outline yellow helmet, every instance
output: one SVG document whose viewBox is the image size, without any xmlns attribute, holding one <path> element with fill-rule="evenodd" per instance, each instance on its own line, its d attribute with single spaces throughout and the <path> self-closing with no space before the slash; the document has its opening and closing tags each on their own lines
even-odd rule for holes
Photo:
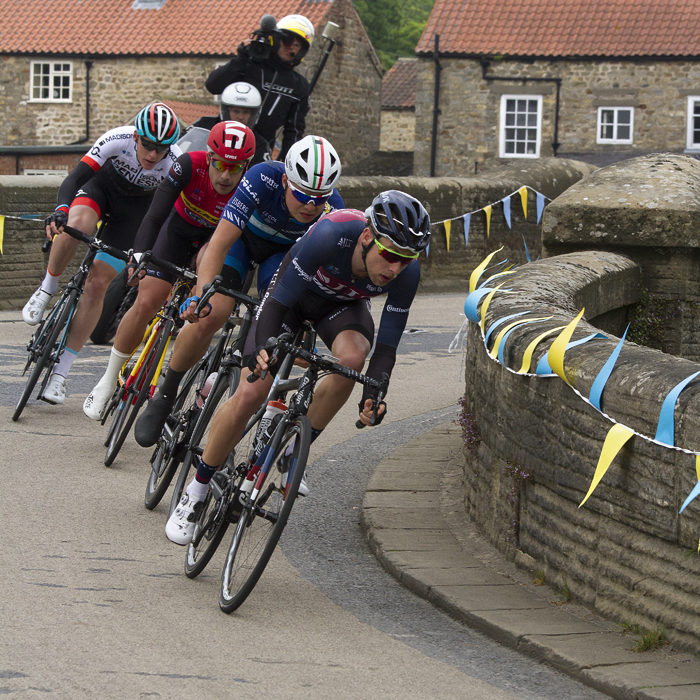
<svg viewBox="0 0 700 700">
<path fill-rule="evenodd" d="M 304 45 L 297 58 L 297 62 L 300 62 L 306 54 L 314 39 L 314 29 L 313 25 L 304 15 L 295 14 L 284 16 L 277 24 L 277 29 L 281 34 L 283 42 L 286 36 L 290 39 L 297 38 L 301 39 Z"/>
</svg>

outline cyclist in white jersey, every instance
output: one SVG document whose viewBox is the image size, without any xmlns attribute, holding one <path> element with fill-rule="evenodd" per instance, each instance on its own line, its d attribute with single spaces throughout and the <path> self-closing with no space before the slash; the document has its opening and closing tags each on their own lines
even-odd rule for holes
<svg viewBox="0 0 700 700">
<path fill-rule="evenodd" d="M 94 233 L 98 221 L 103 220 L 99 238 L 110 245 L 127 250 L 131 248 L 140 223 L 147 211 L 156 188 L 181 152 L 175 144 L 179 136 L 179 125 L 174 112 L 164 103 L 152 103 L 138 113 L 134 126 L 117 127 L 103 134 L 63 182 L 59 190 L 57 208 L 46 220 L 46 234 L 53 242 L 45 278 L 22 310 L 23 319 L 32 326 L 40 322 L 49 301 L 58 288 L 59 278 L 74 257 L 79 242 L 63 232 L 63 225 L 68 225 L 90 236 Z M 51 404 L 62 404 L 65 397 L 65 376 L 100 317 L 104 295 L 111 281 L 124 267 L 124 262 L 100 252 L 95 259 L 77 312 L 71 327 L 67 345 L 41 398 Z"/>
</svg>

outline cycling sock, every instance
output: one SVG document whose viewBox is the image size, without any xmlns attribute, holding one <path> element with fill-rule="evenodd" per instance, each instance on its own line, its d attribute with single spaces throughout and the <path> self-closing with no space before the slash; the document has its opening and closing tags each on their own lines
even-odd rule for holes
<svg viewBox="0 0 700 700">
<path fill-rule="evenodd" d="M 169 368 L 161 386 L 160 391 L 163 396 L 171 398 L 176 396 L 178 391 L 179 385 L 186 372 L 179 372 Z"/>
<path fill-rule="evenodd" d="M 185 493 L 190 496 L 200 501 L 204 500 L 206 497 L 208 489 L 208 484 L 202 484 L 195 478 L 188 486 Z"/>
<path fill-rule="evenodd" d="M 131 353 L 122 353 L 113 348 L 112 348 L 107 368 L 102 378 L 99 383 L 101 384 L 116 385 L 120 370 L 126 360 L 130 357 Z"/>
<path fill-rule="evenodd" d="M 68 376 L 73 363 L 78 355 L 78 351 L 73 350 L 70 348 L 66 347 L 59 361 L 54 368 L 53 373 L 63 376 L 64 378 Z"/>
<path fill-rule="evenodd" d="M 47 269 L 45 277 L 40 286 L 40 290 L 41 289 L 52 296 L 57 290 L 60 278 L 60 274 L 55 276 L 51 274 L 48 268 Z"/>
<path fill-rule="evenodd" d="M 202 458 L 198 456 L 197 467 L 197 472 L 195 477 L 195 481 L 202 485 L 206 486 L 219 468 L 219 466 L 214 466 L 206 464 Z"/>
<path fill-rule="evenodd" d="M 325 429 L 316 429 L 312 427 L 311 432 L 311 443 L 313 443 L 320 435 L 323 431 Z"/>
</svg>

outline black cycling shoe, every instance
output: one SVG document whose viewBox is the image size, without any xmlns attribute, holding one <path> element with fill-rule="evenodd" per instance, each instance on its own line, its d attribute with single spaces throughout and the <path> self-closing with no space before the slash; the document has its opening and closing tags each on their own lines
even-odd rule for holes
<svg viewBox="0 0 700 700">
<path fill-rule="evenodd" d="M 172 410 L 176 398 L 164 397 L 159 390 L 147 404 L 145 410 L 138 418 L 135 424 L 134 435 L 138 444 L 144 447 L 150 447 L 156 444 L 160 436 L 166 421 Z"/>
</svg>

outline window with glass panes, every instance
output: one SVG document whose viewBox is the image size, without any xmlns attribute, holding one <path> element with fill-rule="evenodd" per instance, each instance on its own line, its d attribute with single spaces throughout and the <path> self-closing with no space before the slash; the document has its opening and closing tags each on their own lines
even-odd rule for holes
<svg viewBox="0 0 700 700">
<path fill-rule="evenodd" d="M 500 142 L 499 153 L 501 157 L 513 157 L 534 158 L 539 157 L 541 136 L 541 125 L 542 97 L 537 95 L 533 96 L 503 95 L 501 99 Z"/>
<path fill-rule="evenodd" d="M 598 120 L 597 143 L 606 143 L 631 144 L 633 141 L 633 127 L 634 109 L 631 107 L 600 107 L 598 111 Z"/>
<path fill-rule="evenodd" d="M 36 101 L 71 101 L 72 75 L 72 64 L 68 62 L 32 62 L 31 67 L 31 100 Z"/>
<path fill-rule="evenodd" d="M 687 123 L 687 148 L 693 150 L 700 150 L 700 96 L 692 96 L 688 98 Z"/>
</svg>

